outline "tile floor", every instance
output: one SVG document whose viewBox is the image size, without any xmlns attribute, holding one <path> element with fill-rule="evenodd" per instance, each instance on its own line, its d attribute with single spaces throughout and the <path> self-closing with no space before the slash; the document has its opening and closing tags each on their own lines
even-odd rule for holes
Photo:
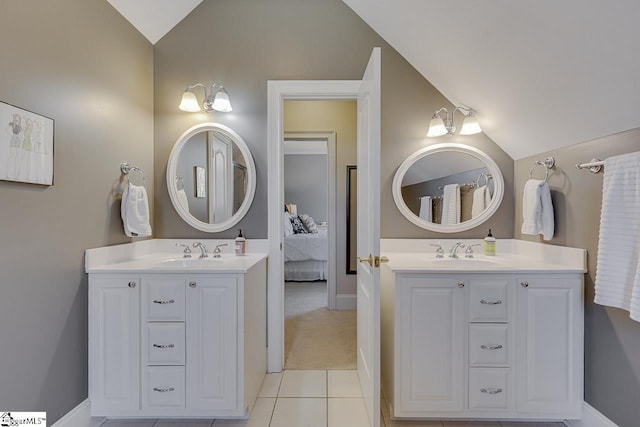
<svg viewBox="0 0 640 427">
<path fill-rule="evenodd" d="M 356 371 L 344 370 L 286 370 L 281 373 L 267 374 L 253 409 L 251 416 L 248 420 L 109 420 L 102 424 L 103 427 L 217 427 L 221 426 L 238 427 L 368 427 L 368 420 L 360 389 Z M 564 427 L 564 423 L 473 422 L 433 421 L 394 421 L 389 419 L 386 409 L 383 404 L 382 419 L 382 426 L 389 427 Z"/>
</svg>

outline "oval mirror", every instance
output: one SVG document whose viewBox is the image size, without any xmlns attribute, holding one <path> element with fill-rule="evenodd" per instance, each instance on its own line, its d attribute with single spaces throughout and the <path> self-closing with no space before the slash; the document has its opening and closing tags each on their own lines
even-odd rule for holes
<svg viewBox="0 0 640 427">
<path fill-rule="evenodd" d="M 208 232 L 217 232 L 227 230 L 236 224 L 246 215 L 254 198 L 256 182 L 255 165 L 248 147 L 241 137 L 231 129 L 223 125 L 215 123 L 203 123 L 190 128 L 177 140 L 170 154 L 167 169 L 167 187 L 172 204 L 183 220 L 196 229 Z"/>
<path fill-rule="evenodd" d="M 504 181 L 500 170 L 495 162 L 485 153 L 474 147 L 453 143 L 444 143 L 429 146 L 419 150 L 407 158 L 399 167 L 394 177 L 392 187 L 394 200 L 399 210 L 409 221 L 422 228 L 437 232 L 450 233 L 468 230 L 481 224 L 494 214 L 502 201 L 504 190 Z"/>
</svg>

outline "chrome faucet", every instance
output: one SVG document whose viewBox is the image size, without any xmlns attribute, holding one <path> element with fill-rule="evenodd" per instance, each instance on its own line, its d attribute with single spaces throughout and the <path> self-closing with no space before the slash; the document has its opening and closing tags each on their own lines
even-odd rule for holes
<svg viewBox="0 0 640 427">
<path fill-rule="evenodd" d="M 451 258 L 458 258 L 457 251 L 460 248 L 465 248 L 465 244 L 462 242 L 456 242 L 452 248 L 451 248 L 449 256 Z"/>
<path fill-rule="evenodd" d="M 213 258 L 220 258 L 221 256 L 221 251 L 220 247 L 227 246 L 229 245 L 226 243 L 217 245 L 216 246 L 213 251 Z"/>
<path fill-rule="evenodd" d="M 184 247 L 183 256 L 183 258 L 191 258 L 191 254 L 192 252 L 188 245 L 179 243 L 176 243 L 176 246 L 179 247 Z"/>
<path fill-rule="evenodd" d="M 439 244 L 430 244 L 430 246 L 432 246 L 437 247 L 436 252 L 436 258 L 443 258 L 444 256 L 444 251 L 441 245 Z"/>
<path fill-rule="evenodd" d="M 200 242 L 196 242 L 192 244 L 194 248 L 199 248 L 201 252 L 199 259 L 200 258 L 206 258 L 207 256 L 207 250 L 205 245 Z"/>
<path fill-rule="evenodd" d="M 466 250 L 465 251 L 465 258 L 473 258 L 474 256 L 473 247 L 479 246 L 482 244 L 471 244 L 473 245 L 468 245 Z"/>
</svg>

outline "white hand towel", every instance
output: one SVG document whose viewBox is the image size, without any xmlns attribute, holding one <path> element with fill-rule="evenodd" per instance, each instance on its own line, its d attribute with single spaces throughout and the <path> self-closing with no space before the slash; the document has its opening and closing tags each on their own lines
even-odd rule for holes
<svg viewBox="0 0 640 427">
<path fill-rule="evenodd" d="M 640 321 L 640 152 L 618 156 L 612 157 L 605 160 L 601 214 L 595 284 L 595 303 L 628 310 L 633 320 Z"/>
<path fill-rule="evenodd" d="M 189 210 L 189 204 L 187 195 L 184 189 L 179 189 L 181 190 L 177 190 L 177 196 L 179 204 L 188 212 Z"/>
<path fill-rule="evenodd" d="M 524 234 L 535 235 L 542 234 L 544 240 L 552 240 L 554 233 L 554 212 L 550 192 L 548 185 L 545 181 L 530 179 L 525 184 L 523 196 L 523 221 L 521 231 Z"/>
<path fill-rule="evenodd" d="M 430 222 L 432 222 L 432 208 L 431 197 L 429 196 L 424 196 L 420 198 L 420 206 L 419 217 L 426 220 Z"/>
<path fill-rule="evenodd" d="M 441 223 L 447 225 L 458 224 L 460 221 L 460 188 L 458 184 L 450 184 L 444 186 L 443 192 L 442 213 L 442 218 Z"/>
<path fill-rule="evenodd" d="M 491 201 L 491 196 L 488 187 L 485 185 L 476 189 L 473 194 L 472 211 L 472 219 L 478 216 L 487 208 Z"/>
<path fill-rule="evenodd" d="M 130 183 L 123 192 L 121 206 L 121 214 L 124 226 L 125 234 L 130 237 L 134 236 L 143 237 L 151 235 L 151 229 L 149 221 L 149 214 L 148 199 L 146 189 L 142 186 L 136 186 Z"/>
</svg>

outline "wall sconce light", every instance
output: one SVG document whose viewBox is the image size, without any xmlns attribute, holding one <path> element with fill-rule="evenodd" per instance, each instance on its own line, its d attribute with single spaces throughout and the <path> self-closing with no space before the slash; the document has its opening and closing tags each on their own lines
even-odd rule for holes
<svg viewBox="0 0 640 427">
<path fill-rule="evenodd" d="M 197 112 L 201 109 L 193 89 L 197 87 L 202 87 L 204 92 L 205 98 L 202 104 L 203 109 L 207 112 L 215 111 L 226 112 L 232 112 L 232 107 L 230 101 L 229 95 L 222 85 L 215 83 L 210 86 L 209 94 L 207 94 L 206 86 L 200 83 L 189 85 L 183 94 L 179 108 L 184 111 L 191 112 Z"/>
<path fill-rule="evenodd" d="M 482 132 L 482 130 L 476 117 L 473 109 L 462 106 L 460 107 L 455 107 L 450 117 L 447 109 L 443 107 L 435 112 L 430 122 L 428 130 L 427 137 L 434 137 L 441 136 L 446 134 L 450 136 L 456 132 L 455 118 L 454 118 L 456 111 L 466 112 L 466 115 L 459 133 L 462 135 L 470 135 Z M 440 113 L 444 111 L 446 113 L 444 120 L 440 117 Z"/>
</svg>

